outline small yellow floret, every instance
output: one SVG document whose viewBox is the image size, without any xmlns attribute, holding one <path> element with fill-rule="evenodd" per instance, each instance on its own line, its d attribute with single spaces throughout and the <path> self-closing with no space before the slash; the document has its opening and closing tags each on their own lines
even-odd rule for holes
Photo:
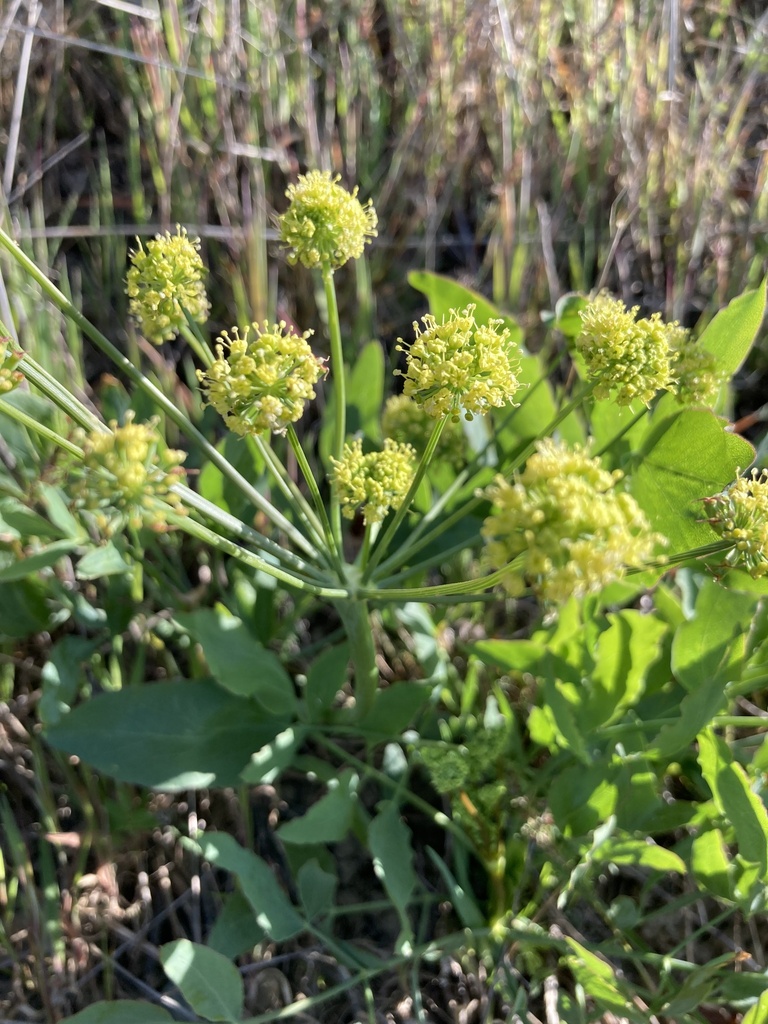
<svg viewBox="0 0 768 1024">
<path fill-rule="evenodd" d="M 382 412 L 382 428 L 384 435 L 402 443 L 411 443 L 419 454 L 424 452 L 435 427 L 435 421 L 419 403 L 403 394 L 389 397 Z M 465 462 L 465 438 L 460 423 L 449 419 L 443 429 L 434 452 L 434 464 L 438 465 L 446 463 L 456 469 Z"/>
<path fill-rule="evenodd" d="M 331 481 L 339 500 L 343 515 L 352 519 L 361 505 L 365 524 L 382 522 L 389 510 L 399 508 L 414 477 L 416 458 L 415 449 L 409 444 L 402 444 L 390 439 L 385 440 L 383 450 L 363 454 L 362 440 L 358 439 L 344 445 L 342 460 L 331 459 L 333 466 Z"/>
<path fill-rule="evenodd" d="M 726 555 L 726 560 L 729 564 L 743 567 L 754 579 L 768 574 L 768 470 L 759 471 L 754 468 L 749 476 L 740 477 L 722 494 L 704 500 L 710 514 L 709 521 L 719 535 L 733 545 Z"/>
<path fill-rule="evenodd" d="M 668 332 L 672 361 L 672 371 L 676 380 L 675 392 L 678 403 L 682 405 L 696 405 L 711 407 L 717 399 L 722 387 L 729 375 L 719 367 L 717 357 L 690 339 L 690 331 L 672 324 Z"/>
<path fill-rule="evenodd" d="M 12 338 L 6 337 L 0 337 L 0 394 L 5 394 L 15 389 L 24 378 L 23 373 L 16 368 L 25 353 L 15 348 Z"/>
</svg>

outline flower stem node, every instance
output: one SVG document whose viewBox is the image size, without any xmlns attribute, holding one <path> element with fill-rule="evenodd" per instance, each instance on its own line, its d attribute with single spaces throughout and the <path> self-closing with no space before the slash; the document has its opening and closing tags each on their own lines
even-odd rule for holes
<svg viewBox="0 0 768 1024">
<path fill-rule="evenodd" d="M 230 429 L 241 435 L 254 435 L 267 431 L 284 434 L 289 426 L 302 416 L 307 401 L 315 398 L 314 385 L 326 371 L 323 361 L 314 355 L 307 340 L 313 332 L 298 335 L 283 320 L 278 324 L 252 324 L 240 333 L 236 326 L 230 336 L 226 331 L 217 339 L 216 351 L 217 357 L 207 371 L 198 371 L 198 377 L 207 396 L 207 401 L 224 419 Z"/>
<path fill-rule="evenodd" d="M 110 421 L 111 432 L 96 431 L 80 435 L 84 456 L 83 460 L 72 466 L 73 481 L 71 491 L 78 506 L 97 513 L 97 522 L 109 533 L 115 532 L 126 523 L 134 529 L 146 524 L 161 531 L 165 526 L 163 504 L 178 512 L 184 512 L 179 496 L 170 489 L 173 485 L 182 481 L 184 474 L 181 464 L 186 457 L 186 452 L 164 448 L 154 420 L 143 424 L 133 422 L 134 414 L 129 410 L 121 427 L 114 421 Z"/>
<path fill-rule="evenodd" d="M 439 322 L 431 313 L 422 318 L 423 329 L 414 321 L 415 340 L 410 345 L 399 339 L 398 350 L 406 353 L 404 395 L 413 398 L 434 420 L 450 413 L 454 421 L 458 421 L 462 410 L 467 420 L 510 403 L 519 386 L 517 350 L 501 320 L 491 320 L 479 326 L 474 317 L 475 305 L 470 305 L 461 310 L 450 309 L 448 317 Z"/>
<path fill-rule="evenodd" d="M 626 406 L 637 400 L 648 405 L 659 390 L 675 390 L 671 366 L 670 333 L 678 328 L 677 324 L 668 325 L 663 323 L 658 312 L 647 319 L 636 320 L 639 306 L 627 311 L 624 303 L 601 293 L 581 311 L 582 330 L 575 340 L 576 348 L 584 358 L 589 376 L 595 383 L 594 396 L 601 401 L 614 394 L 617 405 Z"/>
<path fill-rule="evenodd" d="M 339 176 L 333 177 L 330 173 L 314 170 L 298 178 L 297 182 L 289 186 L 286 192 L 289 203 L 287 211 L 278 218 L 281 241 L 288 251 L 288 259 L 291 264 L 299 262 L 309 269 L 328 265 L 334 271 L 351 259 L 361 258 L 366 242 L 377 235 L 377 216 L 370 201 L 363 205 L 357 198 L 357 187 L 350 193 L 339 184 Z"/>
<path fill-rule="evenodd" d="M 128 272 L 126 292 L 130 300 L 129 311 L 138 322 L 143 335 L 156 346 L 173 338 L 187 322 L 184 310 L 198 323 L 206 323 L 210 309 L 203 282 L 205 270 L 200 254 L 200 239 L 189 239 L 185 228 L 177 226 L 177 235 L 158 235 L 144 246 L 138 238 L 138 249 L 130 253 L 132 265 Z"/>
<path fill-rule="evenodd" d="M 14 347 L 13 340 L 9 337 L 0 337 L 0 395 L 5 394 L 15 389 L 25 377 L 17 367 L 23 357 L 24 353 Z"/>
<path fill-rule="evenodd" d="M 709 522 L 720 536 L 733 545 L 724 558 L 731 565 L 744 568 L 754 579 L 768 575 L 768 470 L 753 469 L 749 476 L 740 476 L 724 493 L 704 499 L 710 515 Z"/>
<path fill-rule="evenodd" d="M 492 512 L 481 529 L 487 544 L 485 559 L 492 568 L 502 568 L 522 555 L 521 573 L 511 571 L 502 583 L 513 596 L 523 591 L 526 580 L 541 599 L 557 603 L 596 592 L 622 577 L 625 566 L 639 566 L 650 558 L 656 546 L 665 542 L 660 535 L 652 533 L 647 519 L 633 497 L 616 489 L 623 473 L 607 471 L 579 445 L 570 450 L 563 442 L 548 439 L 537 442 L 537 450 L 511 484 L 500 475 L 484 494 L 492 501 Z"/>
<path fill-rule="evenodd" d="M 399 508 L 409 488 L 415 472 L 416 452 L 410 444 L 403 444 L 390 439 L 385 440 L 383 450 L 363 454 L 361 438 L 344 445 L 341 460 L 332 459 L 333 467 L 331 482 L 336 491 L 343 515 L 349 519 L 353 518 L 358 507 L 362 506 L 364 521 L 368 525 L 383 521 L 389 510 Z"/>
</svg>

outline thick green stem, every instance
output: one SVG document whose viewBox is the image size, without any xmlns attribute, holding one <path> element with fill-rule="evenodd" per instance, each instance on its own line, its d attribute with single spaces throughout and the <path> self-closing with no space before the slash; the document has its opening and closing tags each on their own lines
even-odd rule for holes
<svg viewBox="0 0 768 1024">
<path fill-rule="evenodd" d="M 354 674 L 354 687 L 356 718 L 361 721 L 370 710 L 378 689 L 379 677 L 369 611 L 367 602 L 355 599 L 347 601 L 339 601 L 336 606 L 342 621 L 349 642 Z"/>
<path fill-rule="evenodd" d="M 334 390 L 335 416 L 334 420 L 333 457 L 338 460 L 342 458 L 346 432 L 346 378 L 338 306 L 332 268 L 327 262 L 322 269 L 322 277 L 326 299 L 330 348 L 330 364 Z M 331 524 L 339 551 L 342 545 L 340 505 L 336 494 L 332 492 L 331 499 Z"/>
</svg>

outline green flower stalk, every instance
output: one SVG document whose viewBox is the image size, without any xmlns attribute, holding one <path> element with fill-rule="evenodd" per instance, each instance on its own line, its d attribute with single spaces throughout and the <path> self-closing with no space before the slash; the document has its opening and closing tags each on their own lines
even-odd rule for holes
<svg viewBox="0 0 768 1024">
<path fill-rule="evenodd" d="M 519 556 L 524 556 L 520 574 L 510 571 L 502 583 L 511 596 L 522 593 L 526 580 L 542 600 L 557 603 L 596 592 L 622 577 L 625 566 L 641 566 L 664 539 L 651 531 L 648 521 L 633 497 L 615 488 L 623 474 L 619 471 L 608 472 L 580 446 L 570 449 L 563 443 L 549 439 L 537 442 L 537 450 L 511 485 L 500 475 L 484 494 L 492 503 L 492 511 L 481 531 L 487 543 L 485 560 L 492 568 L 501 568 Z"/>
<path fill-rule="evenodd" d="M 0 337 L 0 395 L 5 394 L 15 389 L 25 377 L 17 367 L 24 355 L 22 351 L 15 348 L 11 337 Z"/>
<path fill-rule="evenodd" d="M 345 445 L 341 460 L 331 459 L 333 466 L 331 481 L 339 500 L 343 516 L 352 519 L 361 505 L 365 524 L 369 525 L 382 522 L 390 509 L 398 509 L 407 493 L 415 472 L 416 454 L 413 446 L 389 439 L 385 440 L 383 450 L 363 454 L 361 438 Z"/>
<path fill-rule="evenodd" d="M 187 456 L 185 452 L 162 447 L 155 421 L 143 424 L 133 422 L 134 412 L 127 412 L 124 426 L 118 426 L 116 421 L 110 421 L 110 432 L 96 431 L 78 434 L 83 451 L 83 460 L 72 464 L 72 482 L 70 490 L 78 506 L 97 513 L 97 523 L 110 534 L 121 528 L 125 522 L 132 528 L 148 525 L 156 529 L 164 529 L 166 524 L 163 505 L 178 513 L 184 513 L 180 497 L 172 490 L 174 485 L 183 481 L 184 473 L 181 464 Z"/>
<path fill-rule="evenodd" d="M 461 411 L 469 419 L 510 403 L 519 386 L 517 353 L 508 328 L 502 328 L 503 320 L 492 320 L 479 327 L 474 316 L 475 305 L 470 305 L 461 311 L 453 309 L 440 323 L 430 313 L 422 318 L 423 329 L 414 321 L 415 340 L 410 345 L 399 339 L 398 350 L 406 353 L 404 394 L 418 403 L 431 418 L 436 419 L 448 414 L 457 422 Z"/>
<path fill-rule="evenodd" d="M 200 254 L 200 240 L 190 240 L 185 228 L 177 227 L 177 235 L 158 235 L 144 246 L 137 238 L 139 248 L 130 254 L 132 265 L 128 272 L 126 292 L 130 300 L 129 311 L 138 322 L 142 332 L 148 340 L 157 345 L 176 336 L 187 324 L 184 309 L 196 323 L 206 323 L 210 309 L 203 282 L 205 270 Z"/>
<path fill-rule="evenodd" d="M 749 476 L 740 477 L 725 491 L 719 495 L 703 499 L 710 514 L 709 522 L 720 536 L 732 545 L 725 557 L 727 564 L 744 568 L 754 579 L 768 574 L 768 470 L 759 471 L 754 468 Z"/>
<path fill-rule="evenodd" d="M 289 203 L 287 211 L 278 218 L 281 239 L 288 252 L 288 260 L 292 265 L 299 262 L 309 269 L 325 266 L 335 270 L 351 259 L 358 259 L 363 253 L 365 244 L 377 234 L 377 215 L 370 202 L 363 204 L 357 198 L 357 187 L 350 193 L 339 184 L 340 177 L 334 177 L 328 172 L 314 170 L 298 178 L 297 182 L 289 186 L 286 192 Z"/>
<path fill-rule="evenodd" d="M 579 314 L 583 324 L 581 333 L 575 339 L 576 348 L 584 358 L 590 379 L 595 382 L 594 395 L 600 401 L 614 395 L 618 405 L 629 405 L 636 400 L 648 405 L 659 390 L 674 390 L 674 380 L 672 375 L 669 331 L 678 325 L 665 325 L 657 312 L 649 319 L 636 320 L 638 306 L 628 311 L 623 303 L 601 293 Z"/>
<path fill-rule="evenodd" d="M 314 385 L 326 371 L 323 361 L 314 355 L 307 340 L 313 332 L 298 335 L 283 320 L 278 324 L 249 325 L 241 334 L 236 326 L 231 337 L 226 331 L 219 337 L 216 347 L 217 357 L 207 371 L 198 371 L 198 377 L 207 396 L 207 401 L 224 419 L 230 429 L 241 435 L 257 434 L 267 431 L 282 434 L 302 416 L 307 401 L 315 398 Z"/>
<path fill-rule="evenodd" d="M 382 428 L 384 435 L 400 443 L 411 443 L 419 455 L 425 451 L 434 429 L 435 421 L 418 402 L 403 394 L 390 397 L 385 404 L 382 414 Z M 436 445 L 433 458 L 437 464 L 446 463 L 457 469 L 465 463 L 465 439 L 460 423 L 448 419 Z"/>
</svg>

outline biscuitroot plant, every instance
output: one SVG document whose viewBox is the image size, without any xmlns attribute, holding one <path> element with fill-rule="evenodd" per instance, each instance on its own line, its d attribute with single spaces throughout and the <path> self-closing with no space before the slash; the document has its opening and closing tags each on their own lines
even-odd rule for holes
<svg viewBox="0 0 768 1024">
<path fill-rule="evenodd" d="M 768 583 L 768 476 L 755 467 L 753 446 L 728 428 L 729 382 L 748 352 L 763 318 L 765 287 L 746 293 L 715 317 L 697 339 L 655 314 L 646 319 L 608 295 L 566 297 L 548 318 L 551 329 L 538 355 L 526 349 L 520 326 L 481 297 L 433 274 L 411 275 L 431 309 L 396 346 L 392 396 L 383 395 L 383 348 L 373 341 L 358 352 L 344 350 L 334 279 L 378 233 L 375 210 L 327 173 L 310 172 L 290 187 L 278 227 L 287 258 L 318 275 L 325 301 L 323 328 L 312 332 L 283 321 L 233 326 L 211 342 L 204 330 L 209 309 L 199 245 L 182 229 L 137 246 L 127 278 L 130 312 L 147 341 L 159 346 L 180 333 L 195 355 L 201 398 L 251 459 L 232 459 L 232 442 L 218 443 L 196 422 L 88 320 L 2 230 L 0 245 L 154 407 L 153 419 L 101 420 L 3 331 L 0 347 L 0 412 L 61 448 L 60 487 L 85 528 L 69 545 L 121 547 L 125 568 L 144 528 L 187 535 L 245 569 L 260 587 L 279 587 L 295 601 L 333 607 L 346 642 L 324 652 L 297 678 L 226 609 L 171 610 L 178 628 L 200 645 L 214 681 L 195 679 L 95 697 L 49 726 L 49 742 L 123 779 L 167 789 L 271 781 L 296 760 L 310 736 L 344 766 L 318 811 L 284 827 L 285 843 L 335 842 L 354 826 L 365 833 L 378 875 L 401 921 L 394 964 L 447 947 L 418 945 L 410 906 L 418 883 L 411 862 L 411 839 L 397 808 L 410 801 L 485 865 L 489 880 L 488 912 L 478 915 L 467 891 L 435 852 L 435 869 L 452 894 L 462 926 L 491 943 L 516 942 L 538 912 L 515 894 L 524 843 L 553 844 L 542 794 L 511 797 L 521 777 L 535 778 L 505 693 L 510 679 L 533 678 L 546 699 L 536 699 L 527 728 L 533 744 L 570 772 L 568 756 L 588 774 L 640 737 L 638 751 L 666 726 L 686 745 L 723 710 L 723 687 L 695 712 L 690 736 L 662 700 L 649 725 L 635 709 L 655 659 L 670 658 L 661 636 L 682 622 L 666 582 L 680 571 L 712 577 L 702 589 L 717 618 L 718 593 L 756 603 Z M 280 942 L 308 929 L 348 962 L 351 950 L 335 945 L 322 896 L 314 914 L 272 891 L 268 867 L 224 836 L 211 833 L 196 846 L 209 861 L 238 874 L 261 935 Z M 459 681 L 423 605 L 469 615 L 490 602 L 503 603 L 509 617 L 539 608 L 542 628 L 524 649 L 480 644 L 469 650 L 468 677 Z M 377 641 L 389 621 L 421 638 L 422 679 L 383 685 Z M 526 942 L 562 952 L 583 990 L 598 1000 L 603 959 L 528 930 Z M 200 477 L 184 476 L 185 453 L 166 446 L 163 429 L 170 424 L 238 500 L 224 504 Z M 59 409 L 72 429 L 39 421 L 13 398 L 23 379 Z M 421 767 L 454 808 L 449 817 L 406 787 L 407 772 Z M 598 863 L 595 816 L 562 814 L 561 834 L 592 837 L 579 855 Z M 389 768 L 362 763 L 342 740 L 350 736 L 388 745 Z M 389 796 L 372 819 L 354 799 L 361 779 L 373 778 Z M 184 990 L 181 959 L 209 956 L 174 942 L 166 957 L 168 974 Z M 624 668 L 622 691 L 606 711 L 609 689 L 609 656 Z M 121 739 L 98 739 L 105 714 L 121 719 Z M 654 587 L 667 620 L 639 613 Z M 703 775 L 714 779 L 716 758 L 737 771 L 722 748 L 714 746 Z M 143 730 L 151 719 L 158 747 L 147 759 Z M 616 804 L 602 821 L 627 830 Z M 580 884 L 577 871 L 563 882 L 563 900 Z M 432 727 L 407 731 L 430 708 Z M 661 748 L 671 757 L 681 749 L 665 733 Z M 746 880 L 730 899 L 746 901 L 751 890 Z M 133 566 L 133 594 L 141 598 L 140 567 Z M 359 978 L 377 971 L 351 957 Z M 184 992 L 202 1017 L 211 1009 Z M 491 683 L 491 665 L 508 673 Z"/>
</svg>

